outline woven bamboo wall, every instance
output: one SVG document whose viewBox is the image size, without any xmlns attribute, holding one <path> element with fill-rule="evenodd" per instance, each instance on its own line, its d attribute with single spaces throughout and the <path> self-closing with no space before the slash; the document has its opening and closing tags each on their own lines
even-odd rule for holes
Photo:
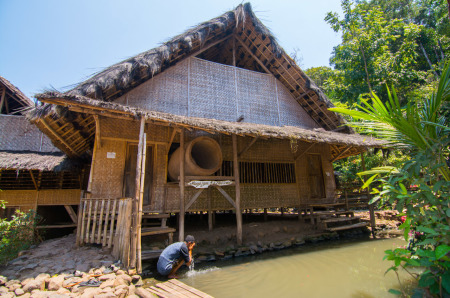
<svg viewBox="0 0 450 298">
<path fill-rule="evenodd" d="M 101 147 L 96 149 L 95 156 L 95 160 L 93 166 L 92 180 L 91 189 L 92 197 L 115 199 L 116 198 L 122 197 L 124 168 L 125 164 L 126 148 L 126 141 L 102 140 L 102 144 Z M 107 158 L 108 152 L 115 153 L 115 158 Z"/>
<path fill-rule="evenodd" d="M 53 146 L 49 138 L 42 133 L 35 125 L 30 123 L 24 116 L 8 115 L 1 114 L 0 117 L 0 150 L 22 151 L 49 152 L 59 152 L 60 150 Z"/>
<path fill-rule="evenodd" d="M 7 201 L 6 206 L 19 206 L 24 207 L 31 206 L 34 208 L 38 205 L 78 205 L 80 201 L 80 194 L 81 194 L 79 189 L 56 189 L 54 190 L 42 190 L 38 191 L 34 190 L 10 190 L 0 191 L 0 200 Z"/>
<path fill-rule="evenodd" d="M 139 122 L 108 118 L 100 118 L 100 122 L 101 138 L 108 138 L 125 141 L 133 141 L 138 142 L 139 134 Z M 147 140 L 150 142 L 168 142 L 172 129 L 167 127 L 150 124 L 145 124 L 145 133 L 147 133 Z"/>
<path fill-rule="evenodd" d="M 115 102 L 146 109 L 186 116 L 190 116 L 231 121 L 235 121 L 243 114 L 244 122 L 265 124 L 279 126 L 288 125 L 299 126 L 305 128 L 314 128 L 319 127 L 291 95 L 287 89 L 271 75 L 220 64 L 196 58 L 190 58 L 169 69 L 137 87 L 116 100 Z"/>
</svg>

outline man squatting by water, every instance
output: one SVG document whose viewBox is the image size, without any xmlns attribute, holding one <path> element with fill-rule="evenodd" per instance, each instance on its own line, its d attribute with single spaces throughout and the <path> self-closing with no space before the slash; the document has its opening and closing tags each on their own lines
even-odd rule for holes
<svg viewBox="0 0 450 298">
<path fill-rule="evenodd" d="M 177 271 L 185 262 L 187 266 L 190 266 L 192 259 L 192 251 L 195 245 L 195 238 L 191 235 L 187 235 L 184 242 L 177 242 L 170 245 L 164 249 L 159 258 L 157 265 L 157 269 L 160 274 L 169 278 L 179 278 L 176 274 Z"/>
</svg>

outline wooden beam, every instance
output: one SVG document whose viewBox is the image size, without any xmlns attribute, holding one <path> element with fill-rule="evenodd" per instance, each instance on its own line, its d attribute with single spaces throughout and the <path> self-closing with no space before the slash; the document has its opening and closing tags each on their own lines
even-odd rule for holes
<svg viewBox="0 0 450 298">
<path fill-rule="evenodd" d="M 212 201 L 212 188 L 210 187 L 208 187 L 207 192 L 208 214 L 208 230 L 211 231 L 213 230 L 213 219 L 212 204 L 211 199 Z"/>
<path fill-rule="evenodd" d="M 240 38 L 236 37 L 236 39 L 246 50 L 257 62 L 268 74 L 272 74 L 268 69 L 256 55 L 255 56 L 246 44 L 242 41 L 241 40 Z"/>
<path fill-rule="evenodd" d="M 29 170 L 30 175 L 31 177 L 36 190 L 39 190 L 38 185 L 35 178 L 33 173 L 32 170 Z"/>
<path fill-rule="evenodd" d="M 223 188 L 217 185 L 214 185 L 215 188 L 227 199 L 234 208 L 236 208 L 236 204 L 235 201 L 233 201 L 232 197 L 227 193 L 223 190 Z"/>
<path fill-rule="evenodd" d="M 237 150 L 237 137 L 234 133 L 232 136 L 233 156 L 233 165 L 235 181 L 236 197 L 235 207 L 236 211 L 237 231 L 236 235 L 237 237 L 237 241 L 238 245 L 242 245 L 242 216 L 240 208 L 240 186 L 239 175 L 240 177 Z"/>
<path fill-rule="evenodd" d="M 177 131 L 177 130 L 174 126 L 174 128 L 171 135 L 170 140 L 168 144 L 166 155 L 168 155 L 169 152 L 175 136 Z"/>
<path fill-rule="evenodd" d="M 228 39 L 234 35 L 229 35 L 217 41 L 212 43 L 205 47 L 204 47 L 197 51 L 192 54 L 191 54 L 186 57 L 193 57 L 197 56 L 203 52 L 216 45 Z"/>
<path fill-rule="evenodd" d="M 197 199 L 201 193 L 202 193 L 204 189 L 199 189 L 194 195 L 191 199 L 186 205 L 185 207 L 185 211 L 187 211 Z"/>
<path fill-rule="evenodd" d="M 316 143 L 311 143 L 308 147 L 295 157 L 294 156 L 294 161 L 296 161 L 302 156 L 308 152 Z"/>
<path fill-rule="evenodd" d="M 42 123 L 50 133 L 54 135 L 56 139 L 62 143 L 62 144 L 68 148 L 71 153 L 77 157 L 79 157 L 79 155 L 64 139 L 48 124 L 46 122 L 43 118 L 41 118 L 37 121 Z"/>
<path fill-rule="evenodd" d="M 182 128 L 180 132 L 180 151 L 181 156 L 180 169 L 180 179 L 179 183 L 180 191 L 180 196 L 179 198 L 180 200 L 179 205 L 180 203 L 179 222 L 179 242 L 184 241 L 184 227 L 185 205 L 184 201 L 185 191 L 185 146 L 184 142 L 185 134 L 184 128 Z"/>
<path fill-rule="evenodd" d="M 238 158 L 241 158 L 243 154 L 245 154 L 250 148 L 258 139 L 260 137 L 254 137 L 250 143 L 240 152 L 239 151 Z"/>
<path fill-rule="evenodd" d="M 135 188 L 135 192 L 132 204 L 132 208 L 131 227 L 132 234 L 130 252 L 131 253 L 130 260 L 130 266 L 136 268 L 136 262 L 137 240 L 138 219 L 140 188 L 141 179 L 142 157 L 142 149 L 144 145 L 144 141 L 145 117 L 141 117 L 140 122 L 140 128 L 138 149 L 136 169 Z"/>
<path fill-rule="evenodd" d="M 141 233 L 142 223 L 143 205 L 144 185 L 145 181 L 146 161 L 147 155 L 146 157 L 147 145 L 146 141 L 147 139 L 147 135 L 145 132 L 143 138 L 142 157 L 142 161 L 140 185 L 139 198 L 138 206 L 139 210 L 138 209 L 137 230 L 137 265 L 136 269 L 138 274 L 142 272 L 142 257 L 141 250 L 142 252 Z"/>
<path fill-rule="evenodd" d="M 100 149 L 101 147 L 101 140 L 100 127 L 99 116 L 97 115 L 93 115 L 93 116 L 95 120 L 95 135 L 97 148 Z"/>
<path fill-rule="evenodd" d="M 336 157 L 331 160 L 331 162 L 333 162 L 340 158 L 340 157 L 352 148 L 352 146 L 348 146 L 345 150 L 341 151 Z"/>
<path fill-rule="evenodd" d="M 70 217 L 73 223 L 77 224 L 78 220 L 77 214 L 75 212 L 72 207 L 73 206 L 68 205 L 64 205 L 64 206 Z"/>
<path fill-rule="evenodd" d="M 1 97 L 0 106 L 0 115 L 2 111 L 3 109 L 4 104 L 5 106 L 6 96 L 6 88 L 4 85 Z"/>
</svg>

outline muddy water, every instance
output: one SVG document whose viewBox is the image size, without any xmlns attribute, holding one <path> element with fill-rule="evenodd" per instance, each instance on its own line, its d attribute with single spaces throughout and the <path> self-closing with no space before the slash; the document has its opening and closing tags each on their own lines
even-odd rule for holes
<svg viewBox="0 0 450 298">
<path fill-rule="evenodd" d="M 196 266 L 195 272 L 186 272 L 182 281 L 215 297 L 377 297 L 395 297 L 387 292 L 391 288 L 399 288 L 397 278 L 393 272 L 384 274 L 391 263 L 387 261 L 382 261 L 385 250 L 405 245 L 404 239 L 387 239 L 385 240 L 378 240 L 328 244 L 306 248 L 299 248 L 269 253 L 254 257 L 249 257 L 221 263 L 213 263 L 209 266 Z M 411 285 L 412 281 L 405 272 L 400 275 L 404 283 Z"/>
</svg>

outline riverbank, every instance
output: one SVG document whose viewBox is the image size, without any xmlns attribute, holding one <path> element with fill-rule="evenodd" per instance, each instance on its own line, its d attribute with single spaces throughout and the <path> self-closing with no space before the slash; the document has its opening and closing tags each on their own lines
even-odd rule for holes
<svg viewBox="0 0 450 298">
<path fill-rule="evenodd" d="M 75 247 L 75 234 L 64 237 L 45 241 L 27 251 L 21 253 L 19 257 L 9 262 L 7 266 L 0 267 L 0 295 L 7 297 L 74 297 L 78 296 L 89 297 L 146 297 L 151 294 L 143 288 L 148 285 L 143 282 L 142 278 L 133 271 L 125 271 L 112 257 L 109 249 L 93 246 Z M 266 222 L 262 221 L 247 222 L 244 226 L 244 245 L 238 246 L 234 243 L 235 235 L 235 226 L 219 226 L 210 232 L 198 227 L 187 231 L 195 236 L 198 243 L 195 249 L 195 255 L 196 263 L 230 259 L 298 246 L 325 241 L 356 237 L 369 236 L 371 231 L 367 228 L 339 233 L 324 233 L 308 223 L 298 224 L 298 220 L 286 213 L 285 218 L 279 216 Z M 381 237 L 392 237 L 382 231 L 395 231 L 398 224 L 396 217 L 390 218 L 388 214 L 382 213 L 377 220 L 377 231 Z M 147 277 L 156 277 L 158 280 L 146 279 L 146 283 L 152 284 L 156 282 L 162 278 L 155 274 L 154 262 L 147 262 Z M 144 242 L 147 248 L 164 248 L 164 239 L 160 237 L 159 241 Z M 359 216 L 365 216 L 362 212 Z"/>
</svg>

